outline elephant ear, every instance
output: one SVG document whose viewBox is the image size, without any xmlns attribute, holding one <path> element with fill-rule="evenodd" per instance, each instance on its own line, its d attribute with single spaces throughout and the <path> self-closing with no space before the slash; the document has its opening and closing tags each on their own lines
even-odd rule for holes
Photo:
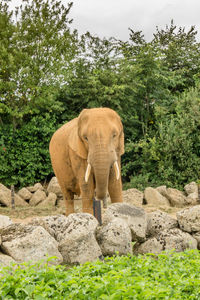
<svg viewBox="0 0 200 300">
<path fill-rule="evenodd" d="M 124 134 L 123 129 L 122 131 L 119 138 L 119 154 L 120 156 L 124 154 Z"/>
<path fill-rule="evenodd" d="M 88 155 L 87 149 L 85 147 L 82 141 L 79 136 L 78 131 L 78 118 L 77 118 L 75 123 L 73 127 L 71 129 L 69 135 L 69 147 L 80 157 L 84 159 L 87 159 Z"/>
</svg>

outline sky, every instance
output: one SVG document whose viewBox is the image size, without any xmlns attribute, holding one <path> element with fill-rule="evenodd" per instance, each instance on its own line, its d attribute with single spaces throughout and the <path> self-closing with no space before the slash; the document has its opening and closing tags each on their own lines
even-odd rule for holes
<svg viewBox="0 0 200 300">
<path fill-rule="evenodd" d="M 200 19 L 199 15 L 200 9 L 200 0 L 70 0 L 74 3 L 69 16 L 74 20 L 72 27 L 78 29 L 79 34 L 82 34 L 88 31 L 92 34 L 102 38 L 105 37 L 107 38 L 112 37 L 126 41 L 129 37 L 129 27 L 135 31 L 142 31 L 145 36 L 146 40 L 150 40 L 156 31 L 156 25 L 160 28 L 164 29 L 166 25 L 170 25 L 171 20 L 173 19 L 175 25 L 184 27 L 188 30 L 191 25 L 195 25 L 196 29 L 198 32 L 198 40 L 200 40 Z M 12 0 L 12 5 L 20 3 L 20 0 Z M 69 0 L 61 0 L 62 4 L 67 4 Z"/>
</svg>

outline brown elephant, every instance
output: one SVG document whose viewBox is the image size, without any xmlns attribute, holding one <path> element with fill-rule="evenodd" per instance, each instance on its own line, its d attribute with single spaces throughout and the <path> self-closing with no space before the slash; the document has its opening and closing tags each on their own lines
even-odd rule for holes
<svg viewBox="0 0 200 300">
<path fill-rule="evenodd" d="M 104 200 L 109 192 L 112 203 L 117 202 L 122 202 L 122 187 L 120 169 L 121 161 L 120 157 L 124 152 L 124 138 L 123 127 L 119 116 L 114 110 L 107 108 L 94 108 L 90 109 L 85 109 L 80 113 L 79 117 L 72 120 L 64 125 L 54 133 L 50 142 L 50 153 L 52 165 L 56 176 L 61 187 L 62 192 L 66 201 L 66 216 L 74 212 L 74 194 L 81 195 L 82 201 L 82 211 L 93 214 L 93 197 L 96 190 L 96 200 Z"/>
</svg>

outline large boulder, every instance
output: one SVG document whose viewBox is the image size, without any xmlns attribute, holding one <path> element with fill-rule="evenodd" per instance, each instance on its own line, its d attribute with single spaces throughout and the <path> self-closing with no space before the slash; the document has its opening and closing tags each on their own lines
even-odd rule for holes
<svg viewBox="0 0 200 300">
<path fill-rule="evenodd" d="M 145 240 L 146 236 L 147 221 L 146 214 L 144 210 L 144 209 L 136 207 L 137 206 L 130 205 L 126 203 L 115 203 L 111 205 L 110 205 L 103 215 L 103 223 L 106 224 L 110 223 L 113 219 L 118 218 L 119 218 L 125 221 L 128 225 L 131 231 L 133 241 L 140 241 L 140 242 Z"/>
<path fill-rule="evenodd" d="M 159 210 L 158 210 L 151 213 L 147 214 L 147 235 L 150 236 L 154 236 L 160 233 L 164 230 L 178 227 L 178 221 L 174 218 L 173 218 L 168 214 Z"/>
<path fill-rule="evenodd" d="M 142 206 L 143 202 L 144 195 L 143 192 L 142 192 L 137 189 L 133 188 L 122 192 L 123 197 L 123 201 L 126 203 L 133 205 L 140 206 Z"/>
<path fill-rule="evenodd" d="M 30 186 L 26 188 L 32 193 L 34 193 L 38 190 L 42 190 L 43 192 L 44 188 L 41 183 L 35 183 L 35 185 L 34 186 Z"/>
<path fill-rule="evenodd" d="M 7 207 L 11 207 L 11 190 L 10 190 L 2 184 L 0 184 L 0 205 L 3 205 Z M 21 206 L 23 207 L 28 206 L 28 203 L 18 195 L 17 194 L 13 194 L 15 195 L 15 206 Z"/>
<path fill-rule="evenodd" d="M 64 239 L 59 243 L 59 250 L 62 255 L 63 259 L 63 262 L 67 264 L 75 264 L 73 263 L 79 264 L 84 263 L 90 261 L 94 261 L 102 257 L 102 253 L 100 248 L 95 238 L 95 234 L 89 231 L 84 231 L 86 232 L 72 232 Z"/>
<path fill-rule="evenodd" d="M 167 197 L 171 205 L 172 206 L 177 207 L 181 207 L 179 208 L 183 207 L 188 204 L 186 198 L 186 197 L 183 192 L 180 191 L 176 189 L 172 188 L 167 188 Z"/>
<path fill-rule="evenodd" d="M 23 188 L 18 191 L 18 195 L 23 199 L 26 200 L 30 200 L 32 196 L 32 194 L 28 189 L 24 187 L 25 188 Z"/>
<path fill-rule="evenodd" d="M 140 254 L 151 253 L 158 254 L 162 252 L 163 250 L 163 243 L 156 238 L 157 237 L 152 237 L 143 243 L 139 245 L 135 245 L 137 246 L 133 249 L 135 254 Z"/>
<path fill-rule="evenodd" d="M 187 249 L 197 249 L 197 243 L 196 239 L 192 237 L 189 233 L 184 232 L 177 228 L 171 228 L 173 229 L 165 230 L 156 236 L 151 238 L 137 247 L 136 248 L 135 252 L 138 253 L 142 254 L 147 253 L 159 253 L 165 250 L 165 251 L 169 251 L 174 250 L 177 252 L 181 252 L 186 250 Z"/>
<path fill-rule="evenodd" d="M 96 235 L 98 243 L 100 246 L 103 255 L 113 255 L 117 253 L 119 255 L 125 255 L 129 253 L 132 253 L 132 239 L 131 232 L 128 225 L 124 220 L 119 218 L 115 218 L 109 223 L 102 226 L 97 229 L 97 231 Z"/>
<path fill-rule="evenodd" d="M 184 186 L 184 189 L 187 195 L 193 194 L 194 193 L 198 194 L 198 187 L 197 183 L 193 182 L 190 183 Z"/>
<path fill-rule="evenodd" d="M 49 197 L 46 197 L 43 201 L 38 204 L 38 207 L 52 207 L 56 205 L 57 195 L 51 192 L 50 192 L 48 196 Z"/>
<path fill-rule="evenodd" d="M 63 197 L 62 192 L 60 186 L 56 177 L 52 177 L 52 178 L 49 183 L 47 188 L 47 192 L 49 193 L 51 192 L 57 195 L 58 198 L 62 198 Z"/>
<path fill-rule="evenodd" d="M 2 228 L 10 225 L 13 224 L 12 219 L 11 221 L 10 217 L 4 215 L 0 215 L 0 230 Z"/>
<path fill-rule="evenodd" d="M 30 225 L 41 226 L 46 230 L 59 242 L 68 238 L 70 234 L 75 235 L 83 235 L 87 232 L 91 232 L 94 234 L 98 225 L 98 222 L 96 218 L 90 214 L 86 213 L 73 213 L 75 214 L 71 214 L 67 217 L 63 215 L 48 216 L 46 217 L 38 218 L 34 218 L 30 223 Z"/>
<path fill-rule="evenodd" d="M 46 193 L 42 190 L 38 189 L 32 196 L 29 202 L 30 205 L 32 206 L 36 206 L 40 203 L 46 199 Z"/>
<path fill-rule="evenodd" d="M 2 237 L 2 243 L 1 248 L 3 252 L 11 257 L 18 262 L 23 262 L 30 261 L 35 262 L 41 260 L 46 260 L 48 257 L 55 256 L 58 258 L 51 262 L 55 264 L 60 264 L 63 260 L 61 255 L 58 250 L 58 243 L 44 228 L 40 226 L 36 226 L 17 224 L 13 224 L 0 230 L 0 233 Z"/>
<path fill-rule="evenodd" d="M 176 213 L 179 224 L 180 228 L 185 231 L 190 233 L 195 232 L 199 232 L 200 230 L 200 205 L 198 205 L 188 208 L 186 208 Z"/>
<path fill-rule="evenodd" d="M 16 263 L 16 261 L 11 257 L 0 252 L 0 268 L 3 267 L 5 267 L 11 265 L 12 263 Z"/>
<path fill-rule="evenodd" d="M 149 205 L 158 207 L 165 206 L 170 206 L 170 204 L 167 198 L 160 194 L 159 191 L 151 187 L 147 187 L 144 192 L 144 194 L 145 202 Z"/>
</svg>

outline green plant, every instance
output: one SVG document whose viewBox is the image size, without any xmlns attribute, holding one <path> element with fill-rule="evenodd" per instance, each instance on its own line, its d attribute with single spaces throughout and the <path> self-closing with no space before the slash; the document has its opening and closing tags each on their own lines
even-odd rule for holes
<svg viewBox="0 0 200 300">
<path fill-rule="evenodd" d="M 19 186 L 23 186 L 32 184 L 38 181 L 44 180 L 49 175 L 52 173 L 48 147 L 50 139 L 56 128 L 56 120 L 53 115 L 45 114 L 47 115 L 33 117 L 30 121 L 14 131 L 12 126 L 7 125 L 7 126 L 0 127 L 0 162 L 1 160 L 0 169 L 0 182 L 8 186 L 12 184 Z"/>
<path fill-rule="evenodd" d="M 200 252 L 197 250 L 189 250 L 183 253 L 164 253 L 157 255 L 149 254 L 145 255 L 122 257 L 117 257 L 106 258 L 105 262 L 99 261 L 92 263 L 88 263 L 68 269 L 63 266 L 49 266 L 42 264 L 25 264 L 9 268 L 1 269 L 0 286 L 0 299 L 64 299 L 114 299 L 118 300 L 123 299 L 153 300 L 164 299 L 199 299 L 200 295 L 199 287 L 200 281 L 199 273 L 200 269 L 199 261 L 200 257 Z"/>
</svg>

